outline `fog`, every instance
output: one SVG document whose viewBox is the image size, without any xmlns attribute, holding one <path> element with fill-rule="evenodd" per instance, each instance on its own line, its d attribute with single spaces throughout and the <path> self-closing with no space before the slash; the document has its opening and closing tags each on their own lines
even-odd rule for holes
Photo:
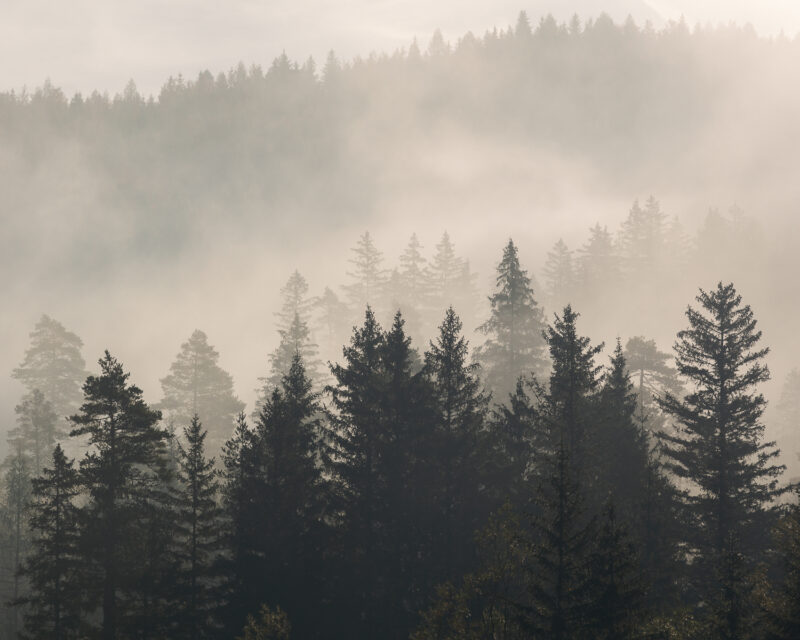
<svg viewBox="0 0 800 640">
<path fill-rule="evenodd" d="M 0 10 L 0 294 L 0 456 L 10 452 L 5 435 L 16 423 L 15 407 L 27 390 L 11 373 L 23 361 L 34 327 L 44 313 L 83 339 L 82 355 L 91 374 L 106 348 L 123 363 L 149 404 L 162 400 L 162 380 L 193 330 L 205 331 L 248 414 L 254 410 L 280 340 L 277 314 L 283 307 L 281 289 L 296 270 L 308 281 L 309 328 L 323 364 L 315 389 L 330 381 L 325 362 L 338 362 L 351 327 L 363 321 L 364 305 L 350 301 L 343 330 L 326 334 L 316 301 L 328 287 L 347 302 L 354 247 L 367 231 L 381 253 L 384 284 L 368 300 L 385 327 L 398 305 L 406 316 L 413 345 L 423 353 L 451 301 L 461 316 L 473 355 L 486 338 L 477 328 L 488 319 L 498 263 L 511 237 L 548 323 L 570 302 L 579 314 L 579 332 L 606 346 L 597 363 L 605 365 L 617 341 L 643 335 L 669 354 L 698 291 L 731 281 L 756 315 L 772 376 L 761 388 L 770 404 L 765 415 L 768 437 L 776 439 L 791 477 L 800 476 L 800 436 L 778 404 L 791 370 L 800 367 L 800 209 L 799 118 L 800 8 L 785 0 L 754 3 L 622 0 L 533 3 L 524 22 L 515 3 L 350 2 L 169 2 L 45 3 L 11 1 Z M 447 232 L 464 275 L 451 299 L 413 300 L 390 277 L 414 233 L 429 264 Z M 588 257 L 590 229 L 606 227 L 614 266 L 596 274 Z M 559 241 L 570 249 L 575 270 L 567 287 L 552 272 Z M 644 209 L 657 220 L 657 240 L 635 238 L 631 220 Z"/>
</svg>

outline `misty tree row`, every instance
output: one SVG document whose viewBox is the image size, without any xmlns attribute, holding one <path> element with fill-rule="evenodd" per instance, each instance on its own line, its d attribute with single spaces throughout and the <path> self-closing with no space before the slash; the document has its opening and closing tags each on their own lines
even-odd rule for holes
<svg viewBox="0 0 800 640">
<path fill-rule="evenodd" d="M 201 331 L 190 337 L 163 382 L 163 412 L 147 404 L 121 364 L 107 352 L 86 379 L 78 337 L 44 316 L 15 375 L 31 390 L 20 405 L 4 475 L 2 549 L 8 598 L 6 636 L 25 631 L 31 638 L 374 637 L 457 638 L 795 638 L 800 610 L 800 514 L 776 461 L 777 447 L 764 439 L 764 398 L 757 388 L 769 377 L 754 315 L 730 284 L 700 292 L 675 343 L 675 369 L 652 341 L 641 338 L 617 345 L 607 365 L 597 361 L 602 347 L 581 334 L 576 312 L 567 304 L 547 325 L 512 241 L 498 263 L 497 283 L 475 363 L 456 312 L 448 308 L 428 346 L 418 352 L 398 311 L 384 329 L 369 306 L 317 392 L 298 348 L 284 364 L 276 351 L 274 379 L 266 380 L 257 410 L 249 420 Z M 57 417 L 68 412 L 70 436 L 61 446 Z"/>
</svg>

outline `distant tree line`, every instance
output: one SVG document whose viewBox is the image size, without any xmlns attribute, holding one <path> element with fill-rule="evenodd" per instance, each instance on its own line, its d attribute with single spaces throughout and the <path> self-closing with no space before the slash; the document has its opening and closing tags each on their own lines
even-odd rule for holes
<svg viewBox="0 0 800 640">
<path fill-rule="evenodd" d="M 162 382 L 163 401 L 150 407 L 119 361 L 106 351 L 93 374 L 86 374 L 79 338 L 46 315 L 36 325 L 23 361 L 13 373 L 29 390 L 17 408 L 18 424 L 8 435 L 12 452 L 4 464 L 0 528 L 4 637 L 57 638 L 599 638 L 797 638 L 800 612 L 800 512 L 764 431 L 765 400 L 758 387 L 770 377 L 754 314 L 730 283 L 700 291 L 675 342 L 674 361 L 643 336 L 617 343 L 607 363 L 598 362 L 603 347 L 581 333 L 578 313 L 569 302 L 547 321 L 512 240 L 502 249 L 487 318 L 478 327 L 485 340 L 471 353 L 456 307 L 472 289 L 465 267 L 441 241 L 430 274 L 420 265 L 418 240 L 413 239 L 394 278 L 379 269 L 379 256 L 366 233 L 356 246 L 346 304 L 363 310 L 342 351 L 322 375 L 307 323 L 312 305 L 303 276 L 295 272 L 282 290 L 284 303 L 277 315 L 281 343 L 269 360 L 255 412 L 248 418 L 204 333 L 193 332 Z M 401 310 L 382 323 L 375 308 L 401 307 L 401 299 L 385 298 L 393 280 L 423 292 L 441 284 L 446 260 L 455 266 L 452 293 L 435 295 L 447 306 L 427 346 L 418 351 Z M 796 403 L 788 390 L 780 402 L 788 416 Z M 637 271 L 648 268 L 648 256 L 637 254 Z"/>
</svg>

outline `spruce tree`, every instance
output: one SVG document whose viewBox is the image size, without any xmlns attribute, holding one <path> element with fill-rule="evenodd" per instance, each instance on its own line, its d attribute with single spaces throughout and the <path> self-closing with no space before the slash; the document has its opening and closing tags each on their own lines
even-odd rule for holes
<svg viewBox="0 0 800 640">
<path fill-rule="evenodd" d="M 654 435 L 665 428 L 666 418 L 654 399 L 670 391 L 675 397 L 681 393 L 682 387 L 677 375 L 677 371 L 669 364 L 670 354 L 659 351 L 655 341 L 636 335 L 626 342 L 624 357 L 636 387 L 637 397 L 636 420 L 641 427 L 646 429 L 648 433 Z"/>
<path fill-rule="evenodd" d="M 207 447 L 210 453 L 218 452 L 228 437 L 236 414 L 244 408 L 244 404 L 235 396 L 232 377 L 218 365 L 219 354 L 208 342 L 206 334 L 196 329 L 181 348 L 170 368 L 170 373 L 161 380 L 163 398 L 158 406 L 165 414 L 166 419 L 177 425 L 188 425 L 196 414 L 209 433 Z"/>
<path fill-rule="evenodd" d="M 785 491 L 777 485 L 783 468 L 771 463 L 778 454 L 773 442 L 764 442 L 764 427 L 760 420 L 767 402 L 755 388 L 770 377 L 763 360 L 769 349 L 757 346 L 763 334 L 757 330 L 754 314 L 732 285 L 719 283 L 714 291 L 699 290 L 700 311 L 689 306 L 686 313 L 690 327 L 679 332 L 675 348 L 678 371 L 692 384 L 693 390 L 683 399 L 667 393 L 658 404 L 678 422 L 676 435 L 663 434 L 664 454 L 672 472 L 690 484 L 681 496 L 687 524 L 685 529 L 686 541 L 697 556 L 693 566 L 697 568 L 695 583 L 702 597 L 714 602 L 718 618 L 742 620 L 738 595 L 743 583 L 733 584 L 762 553 L 767 543 L 763 533 L 769 529 L 771 501 Z M 732 560 L 740 556 L 744 569 L 733 567 Z M 711 578 L 715 575 L 721 578 L 716 584 Z"/>
<path fill-rule="evenodd" d="M 255 507 L 260 518 L 258 556 L 263 559 L 263 575 L 259 589 L 261 601 L 280 605 L 296 623 L 295 628 L 305 638 L 319 628 L 321 610 L 308 608 L 308 598 L 321 599 L 322 554 L 325 499 L 325 484 L 319 463 L 319 439 L 321 435 L 318 398 L 306 373 L 300 355 L 295 355 L 280 387 L 274 389 L 261 408 L 255 426 L 256 450 Z"/>
<path fill-rule="evenodd" d="M 469 567 L 472 553 L 473 534 L 480 525 L 485 511 L 484 498 L 481 494 L 481 436 L 488 410 L 489 396 L 483 391 L 478 373 L 480 368 L 477 363 L 468 364 L 468 343 L 461 332 L 462 324 L 451 306 L 439 328 L 439 335 L 425 354 L 424 373 L 430 384 L 435 415 L 435 458 L 438 462 L 439 470 L 437 497 L 440 570 L 442 580 L 461 574 Z"/>
<path fill-rule="evenodd" d="M 79 476 L 73 461 L 67 459 L 60 445 L 56 445 L 51 458 L 52 466 L 42 470 L 42 476 L 32 479 L 32 494 L 30 528 L 32 533 L 31 552 L 24 562 L 22 573 L 29 583 L 29 594 L 20 601 L 27 606 L 25 617 L 26 637 L 37 640 L 64 640 L 80 638 L 85 631 L 82 621 L 82 585 L 81 558 L 79 552 L 79 515 L 76 499 L 80 492 Z"/>
<path fill-rule="evenodd" d="M 81 395 L 81 386 L 86 377 L 85 363 L 81 355 L 82 341 L 77 335 L 65 329 L 62 324 L 46 315 L 42 315 L 30 336 L 31 343 L 20 366 L 13 370 L 12 377 L 21 381 L 30 392 L 38 388 L 50 403 L 60 419 L 69 415 L 80 405 Z"/>
<path fill-rule="evenodd" d="M 308 374 L 312 380 L 317 380 L 319 361 L 317 357 L 317 345 L 312 342 L 309 328 L 307 322 L 302 319 L 299 313 L 296 313 L 288 328 L 279 330 L 280 342 L 275 351 L 270 355 L 271 373 L 269 377 L 260 379 L 264 384 L 259 401 L 258 406 L 268 397 L 272 389 L 280 386 L 283 378 L 289 371 L 296 356 L 308 363 Z"/>
<path fill-rule="evenodd" d="M 599 223 L 590 229 L 590 237 L 584 246 L 579 249 L 579 256 L 577 262 L 576 279 L 582 290 L 583 298 L 588 301 L 594 302 L 601 301 L 619 282 L 619 262 L 616 249 L 611 235 L 606 227 L 601 227 Z"/>
<path fill-rule="evenodd" d="M 324 457 L 327 472 L 334 480 L 336 493 L 333 508 L 342 514 L 342 533 L 344 537 L 344 564 L 348 569 L 350 585 L 340 585 L 351 592 L 346 606 L 352 627 L 347 633 L 360 633 L 373 638 L 379 625 L 378 606 L 385 593 L 380 579 L 381 551 L 378 535 L 381 530 L 381 517 L 384 513 L 385 480 L 382 463 L 381 400 L 383 388 L 381 356 L 385 336 L 372 311 L 368 306 L 363 325 L 355 329 L 349 345 L 343 349 L 344 364 L 332 364 L 331 371 L 335 383 L 327 388 L 333 409 L 328 411 L 327 445 Z"/>
<path fill-rule="evenodd" d="M 221 546 L 221 512 L 217 502 L 219 486 L 213 458 L 207 458 L 205 452 L 205 441 L 207 434 L 196 415 L 189 425 L 183 428 L 183 443 L 179 443 L 173 547 L 179 563 L 175 579 L 177 610 L 173 612 L 177 625 L 172 637 L 180 637 L 192 640 L 215 637 L 216 623 L 214 618 L 216 599 L 214 569 Z"/>
<path fill-rule="evenodd" d="M 540 376 L 544 374 L 546 366 L 545 344 L 541 334 L 544 327 L 543 314 L 536 301 L 527 272 L 521 268 L 516 247 L 510 239 L 503 252 L 503 256 L 497 268 L 496 291 L 489 299 L 491 307 L 491 317 L 478 329 L 489 338 L 476 351 L 476 356 L 486 372 L 485 377 L 487 384 L 497 395 L 497 399 L 502 401 L 515 390 L 517 380 L 520 376 L 532 373 Z"/>
<path fill-rule="evenodd" d="M 39 389 L 35 389 L 30 393 L 25 395 L 21 403 L 14 408 L 17 415 L 17 427 L 9 431 L 8 437 L 13 449 L 20 449 L 28 455 L 32 463 L 32 474 L 38 476 L 44 464 L 55 443 L 63 434 L 58 428 L 57 416 L 51 404 Z"/>
<path fill-rule="evenodd" d="M 100 638 L 112 640 L 127 632 L 122 620 L 137 612 L 137 594 L 130 594 L 123 600 L 120 594 L 130 588 L 138 573 L 132 570 L 141 564 L 143 558 L 131 557 L 126 548 L 134 541 L 133 534 L 142 519 L 148 520 L 150 514 L 142 512 L 141 505 L 159 474 L 167 433 L 157 426 L 161 416 L 144 402 L 141 390 L 128 382 L 129 374 L 124 371 L 122 365 L 106 351 L 104 357 L 99 360 L 100 375 L 89 375 L 84 385 L 84 401 L 78 413 L 70 418 L 74 426 L 71 436 L 87 436 L 91 448 L 80 464 L 81 483 L 88 494 L 88 502 L 84 509 L 82 537 L 88 553 L 84 560 L 87 569 L 96 574 L 98 579 L 91 585 L 92 604 L 101 610 Z"/>
<path fill-rule="evenodd" d="M 431 316 L 438 319 L 444 309 L 457 303 L 459 296 L 459 283 L 463 276 L 464 262 L 456 255 L 454 246 L 448 233 L 445 232 L 440 241 L 435 247 L 436 251 L 429 267 L 429 282 L 428 289 L 430 297 L 429 301 Z"/>
</svg>

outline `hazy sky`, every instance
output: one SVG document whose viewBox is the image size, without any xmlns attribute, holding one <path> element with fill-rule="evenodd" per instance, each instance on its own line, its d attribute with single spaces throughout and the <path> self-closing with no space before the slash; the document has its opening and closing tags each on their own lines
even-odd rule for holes
<svg viewBox="0 0 800 640">
<path fill-rule="evenodd" d="M 331 48 L 344 58 L 407 46 L 416 35 L 424 46 L 437 27 L 451 40 L 470 30 L 480 34 L 493 26 L 504 27 L 514 22 L 519 11 L 524 8 L 534 20 L 549 11 L 564 21 L 575 11 L 584 17 L 605 11 L 618 21 L 631 13 L 639 22 L 649 19 L 656 24 L 685 15 L 688 22 L 752 22 L 760 33 L 797 33 L 800 28 L 800 2 L 790 0 L 491 0 L 429 3 L 425 0 L 133 0 L 73 0 L 65 3 L 48 0 L 4 0 L 0 5 L 0 90 L 39 86 L 47 77 L 69 95 L 77 91 L 87 93 L 95 89 L 117 94 L 132 77 L 143 92 L 157 94 L 166 77 L 180 73 L 193 78 L 200 70 L 224 71 L 241 61 L 266 65 L 284 50 L 292 59 L 304 59 L 311 54 L 320 62 Z"/>
</svg>

